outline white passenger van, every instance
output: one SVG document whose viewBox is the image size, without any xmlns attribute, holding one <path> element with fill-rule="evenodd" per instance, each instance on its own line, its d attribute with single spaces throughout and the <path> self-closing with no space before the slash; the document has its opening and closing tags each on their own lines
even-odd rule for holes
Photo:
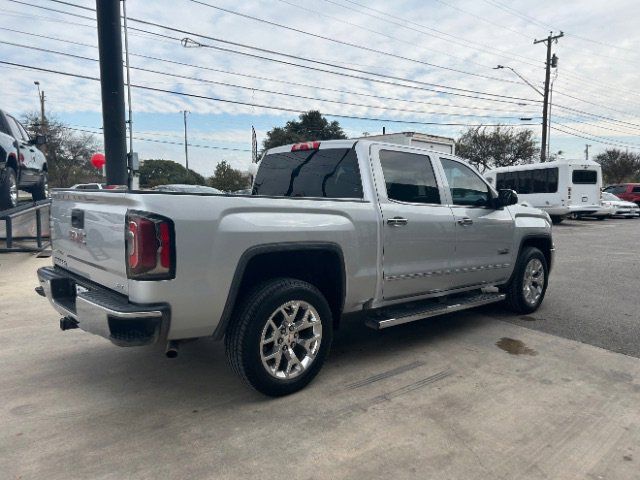
<svg viewBox="0 0 640 480">
<path fill-rule="evenodd" d="M 553 222 L 557 224 L 570 215 L 580 216 L 585 215 L 592 215 L 601 209 L 601 197 L 602 177 L 601 168 L 598 163 L 587 160 L 573 160 L 561 159 L 556 161 L 497 168 L 485 173 L 485 178 L 498 189 L 514 189 L 518 194 L 519 200 L 523 200 L 535 207 L 546 211 L 550 216 Z"/>
</svg>

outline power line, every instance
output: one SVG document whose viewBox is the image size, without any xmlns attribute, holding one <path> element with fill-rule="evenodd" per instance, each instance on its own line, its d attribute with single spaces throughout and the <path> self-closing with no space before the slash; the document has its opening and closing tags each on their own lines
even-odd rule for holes
<svg viewBox="0 0 640 480">
<path fill-rule="evenodd" d="M 259 88 L 233 84 L 195 77 L 149 69 L 141 67 L 131 66 L 131 69 L 163 76 L 192 80 L 203 83 L 211 84 L 283 96 L 300 99 L 317 101 L 338 104 L 342 105 L 408 113 L 416 113 L 426 115 L 470 117 L 475 118 L 506 119 L 516 120 L 523 117 L 502 117 L 495 115 L 480 115 L 470 114 L 426 111 L 411 109 L 404 109 L 349 102 L 294 94 Z M 82 60 L 98 62 L 98 59 L 44 48 L 4 41 L 0 40 L 0 44 L 4 44 L 22 48 L 45 52 Z"/>
<path fill-rule="evenodd" d="M 551 125 L 550 128 L 557 131 L 564 133 L 568 135 L 581 138 L 603 144 L 619 147 L 625 147 L 635 149 L 640 149 L 640 147 L 635 147 L 603 140 L 602 140 L 597 137 L 592 138 L 591 136 L 587 136 L 574 133 L 564 130 L 556 126 L 556 125 Z"/>
<path fill-rule="evenodd" d="M 220 11 L 237 16 L 298 33 L 334 43 L 359 49 L 365 51 L 398 59 L 458 73 L 497 81 L 504 81 L 503 79 L 458 69 L 420 60 L 413 58 L 395 54 L 381 50 L 357 44 L 310 32 L 276 22 L 221 7 L 199 0 L 188 0 L 188 1 Z"/>
<path fill-rule="evenodd" d="M 187 30 L 177 28 L 141 19 L 129 18 L 130 21 L 171 31 L 185 35 L 190 35 L 225 44 L 265 53 L 322 65 L 342 70 L 346 70 L 373 76 L 411 83 L 428 87 L 437 87 L 435 88 L 421 88 L 421 89 L 438 93 L 505 103 L 532 102 L 538 104 L 539 100 L 530 99 L 455 87 L 410 79 L 342 66 L 337 64 L 285 53 L 231 41 Z M 206 45 L 195 41 L 198 45 L 218 50 L 280 63 L 289 65 L 362 80 L 390 84 L 398 87 L 397 84 L 369 78 L 319 68 L 307 65 L 303 65 L 212 45 Z M 130 30 L 135 30 L 165 38 L 177 40 L 175 37 L 139 29 L 130 26 Z M 49 0 L 57 3 L 61 3 L 92 11 L 92 9 L 60 0 Z M 44 9 L 50 8 L 31 4 L 18 0 L 7 0 Z M 55 9 L 51 10 L 75 16 L 76 14 Z M 478 97 L 470 94 L 482 95 L 496 98 L 488 98 Z M 409 85 L 398 85 L 407 88 L 417 88 Z M 454 91 L 438 90 L 442 88 Z M 465 94 L 455 92 L 465 92 Z"/>
<path fill-rule="evenodd" d="M 273 78 L 243 73 L 238 72 L 171 60 L 159 57 L 150 56 L 141 54 L 131 53 L 131 56 L 183 66 L 248 78 L 278 83 L 283 84 L 328 91 L 348 95 L 354 95 L 385 100 L 395 101 L 414 104 L 421 104 L 435 106 L 441 106 L 451 108 L 458 108 L 468 110 L 485 110 L 496 112 L 517 113 L 512 110 L 504 110 L 491 107 L 479 107 L 464 106 L 452 104 L 422 101 L 422 100 L 383 96 L 366 93 L 347 90 L 337 89 Z M 97 48 L 97 46 L 79 42 L 72 41 L 46 35 L 36 34 L 19 30 L 4 27 L 0 27 L 0 30 L 5 30 L 30 36 L 93 48 Z M 519 116 L 526 117 L 535 116 L 535 114 L 523 113 Z M 245 87 L 252 89 L 252 87 Z"/>
<path fill-rule="evenodd" d="M 268 105 L 214 97 L 210 96 L 165 89 L 143 85 L 131 84 L 132 87 L 149 91 L 212 101 L 273 110 L 297 113 L 306 113 L 309 109 L 298 109 Z M 427 122 L 408 120 L 378 118 L 332 113 L 324 113 L 323 115 L 329 117 L 342 118 L 367 121 L 372 121 L 383 123 L 415 124 L 420 125 L 443 126 L 511 126 L 515 127 L 524 126 L 539 125 L 535 123 L 505 124 L 477 124 L 459 123 Z M 27 68 L 33 70 L 62 75 L 70 77 L 81 78 L 86 80 L 99 81 L 98 78 L 85 75 L 67 72 L 29 65 L 0 60 L 0 64 Z"/>
</svg>

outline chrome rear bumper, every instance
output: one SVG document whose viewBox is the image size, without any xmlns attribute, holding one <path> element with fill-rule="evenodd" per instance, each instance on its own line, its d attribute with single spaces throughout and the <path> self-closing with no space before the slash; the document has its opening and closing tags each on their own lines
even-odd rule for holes
<svg viewBox="0 0 640 480">
<path fill-rule="evenodd" d="M 138 346 L 152 344 L 165 337 L 169 327 L 170 311 L 168 304 L 163 303 L 142 305 L 130 303 L 126 297 L 111 291 L 58 267 L 44 267 L 37 270 L 40 286 L 37 290 L 41 295 L 46 296 L 55 310 L 65 317 L 64 324 L 68 327 L 73 324 L 86 331 L 104 337 L 119 346 Z"/>
</svg>

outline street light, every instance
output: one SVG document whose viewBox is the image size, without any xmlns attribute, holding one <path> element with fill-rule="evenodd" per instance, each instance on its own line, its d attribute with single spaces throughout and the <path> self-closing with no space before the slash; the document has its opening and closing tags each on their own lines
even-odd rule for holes
<svg viewBox="0 0 640 480">
<path fill-rule="evenodd" d="M 539 94 L 544 97 L 544 94 L 523 76 L 510 66 L 497 65 L 497 66 L 492 69 L 504 69 L 506 68 L 510 70 L 522 80 Z"/>
</svg>

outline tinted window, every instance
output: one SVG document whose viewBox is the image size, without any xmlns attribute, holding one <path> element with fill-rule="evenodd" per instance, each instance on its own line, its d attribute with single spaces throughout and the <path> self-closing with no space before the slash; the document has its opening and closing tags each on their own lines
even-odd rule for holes
<svg viewBox="0 0 640 480">
<path fill-rule="evenodd" d="M 572 174 L 572 182 L 575 184 L 597 184 L 597 171 L 593 170 L 574 170 Z"/>
<path fill-rule="evenodd" d="M 498 189 L 512 189 L 521 194 L 544 193 L 553 193 L 557 192 L 558 186 L 558 168 L 546 168 L 544 169 L 537 169 L 509 172 L 497 173 L 496 178 L 496 184 Z"/>
<path fill-rule="evenodd" d="M 640 193 L 640 186 L 635 186 L 632 188 L 632 192 L 635 193 Z"/>
<path fill-rule="evenodd" d="M 22 132 L 18 123 L 13 117 L 9 116 L 7 116 L 7 118 L 12 134 L 16 139 L 26 141 L 28 140 L 28 136 L 27 138 L 23 137 L 23 136 Z"/>
<path fill-rule="evenodd" d="M 388 199 L 413 203 L 440 204 L 440 195 L 429 156 L 405 152 L 382 150 L 380 154 L 380 159 L 384 176 Z"/>
<path fill-rule="evenodd" d="M 254 183 L 253 194 L 260 195 L 294 197 L 362 198 L 363 194 L 356 153 L 353 149 L 325 149 L 317 150 L 276 153 L 265 156 L 261 163 Z"/>
<path fill-rule="evenodd" d="M 450 189 L 453 203 L 455 205 L 478 206 L 488 206 L 490 199 L 489 188 L 475 172 L 465 165 L 461 163 L 447 159 L 442 158 L 441 160 Z"/>
</svg>

